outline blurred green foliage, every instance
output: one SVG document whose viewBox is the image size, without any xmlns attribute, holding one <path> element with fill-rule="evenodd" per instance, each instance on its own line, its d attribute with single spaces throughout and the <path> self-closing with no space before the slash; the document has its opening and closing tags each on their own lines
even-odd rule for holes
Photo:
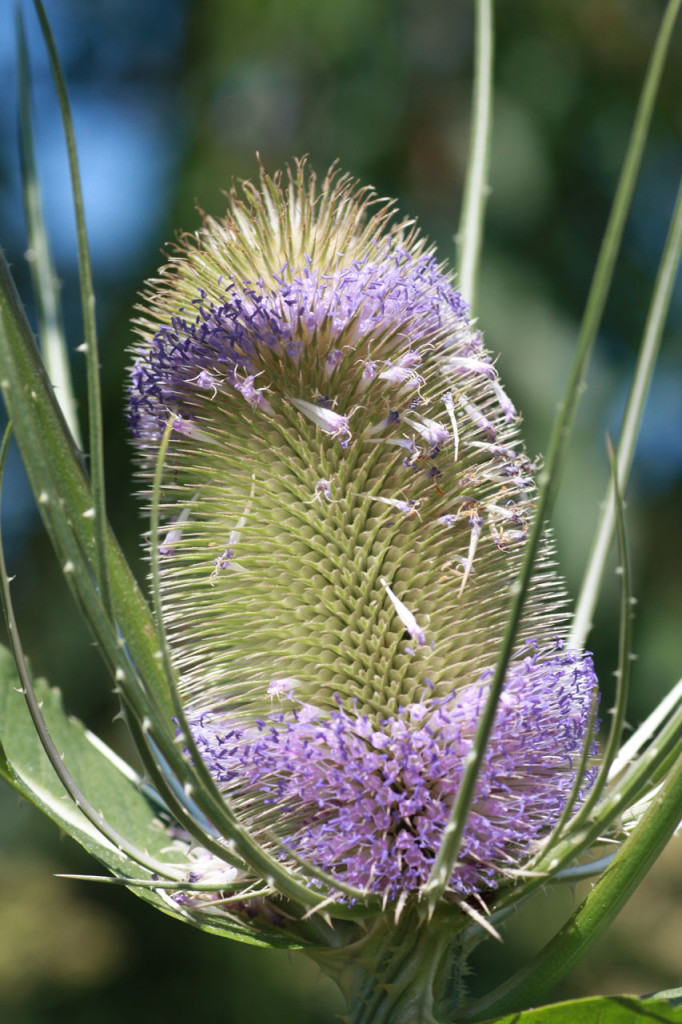
<svg viewBox="0 0 682 1024">
<path fill-rule="evenodd" d="M 321 172 L 334 160 L 418 218 L 445 258 L 451 260 L 468 139 L 473 4 L 466 0 L 177 0 L 146 6 L 123 0 L 54 0 L 48 7 L 75 91 L 133 94 L 139 104 L 170 103 L 173 179 L 164 187 L 161 218 L 117 271 L 95 268 L 100 314 L 106 449 L 111 520 L 143 580 L 138 538 L 144 526 L 136 504 L 125 425 L 123 383 L 136 290 L 160 263 L 159 246 L 179 229 L 193 230 L 200 221 L 194 205 L 218 215 L 232 178 L 257 174 L 256 151 L 269 171 L 304 152 Z M 653 0 L 531 0 L 521 5 L 499 0 L 494 145 L 479 311 L 488 346 L 499 356 L 500 375 L 525 416 L 528 448 L 541 452 L 564 378 L 644 68 L 662 6 Z M 323 1024 L 340 1010 L 337 996 L 304 961 L 231 945 L 166 920 L 125 892 L 48 879 L 52 871 L 92 872 L 86 857 L 3 787 L 0 800 L 0 1018 L 8 1024 L 184 1020 L 206 1012 L 223 1020 Z M 615 430 L 682 164 L 681 29 L 677 34 L 616 282 L 583 404 L 555 522 L 561 568 L 575 594 L 607 477 L 604 434 Z M 681 673 L 682 543 L 680 539 L 682 488 L 682 294 L 677 292 L 629 498 L 628 519 L 639 608 L 631 720 L 639 720 Z M 121 752 L 132 757 L 101 662 L 69 600 L 37 519 L 29 516 L 13 537 L 8 555 L 19 617 L 35 668 L 65 689 L 67 705 Z M 672 850 L 611 932 L 556 996 L 663 989 L 682 981 L 682 879 L 679 850 Z M 502 976 L 568 915 L 575 896 L 567 890 L 539 897 L 509 924 L 505 946 L 488 943 L 478 957 L 477 990 Z M 592 641 L 608 708 L 617 630 L 615 588 L 608 580 Z M 79 343 L 72 265 L 62 266 L 73 348 Z M 156 28 L 150 9 L 161 19 L 172 14 L 184 29 L 164 50 L 163 23 Z M 1 157 L 2 185 L 14 204 L 8 158 Z M 6 50 L 11 47 L 10 5 L 0 15 Z M 12 254 L 22 288 L 27 284 L 18 240 Z M 82 366 L 74 363 L 82 400 Z"/>
</svg>

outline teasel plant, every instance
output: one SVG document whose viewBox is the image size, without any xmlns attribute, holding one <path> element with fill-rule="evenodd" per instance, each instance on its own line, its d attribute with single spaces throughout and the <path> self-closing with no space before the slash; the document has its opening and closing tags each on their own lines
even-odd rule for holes
<svg viewBox="0 0 682 1024">
<path fill-rule="evenodd" d="M 352 1024 L 428 1024 L 433 1022 L 682 1020 L 680 993 L 540 1005 L 551 989 L 586 954 L 643 878 L 682 819 L 682 681 L 624 742 L 625 712 L 632 666 L 632 597 L 623 500 L 642 411 L 662 336 L 682 243 L 682 198 L 675 205 L 651 300 L 620 436 L 610 450 L 611 476 L 582 589 L 573 611 L 558 571 L 548 521 L 617 258 L 680 0 L 668 0 L 652 53 L 576 345 L 574 361 L 543 460 L 530 460 L 520 439 L 519 416 L 485 347 L 476 312 L 492 116 L 493 3 L 477 0 L 471 144 L 453 276 L 410 220 L 336 167 L 319 177 L 302 160 L 231 189 L 226 215 L 179 239 L 157 277 L 145 285 L 134 329 L 128 410 L 144 507 L 150 592 L 142 594 L 107 522 L 95 305 L 73 128 L 63 74 L 41 0 L 35 1 L 63 117 L 77 226 L 88 400 L 88 439 L 81 443 L 33 154 L 29 65 L 21 19 L 18 23 L 21 148 L 32 277 L 37 298 L 39 349 L 4 259 L 1 272 L 0 384 L 10 423 L 2 446 L 2 466 L 14 434 L 43 520 L 69 589 L 102 655 L 143 766 L 142 776 L 63 710 L 60 694 L 32 673 L 21 642 L 4 557 L 0 572 L 9 643 L 0 672 L 0 774 L 109 870 L 100 882 L 121 885 L 179 921 L 236 941 L 301 951 L 339 985 Z M 499 924 L 537 889 L 584 879 L 595 883 L 561 930 L 507 980 L 481 997 L 468 996 L 468 955 L 482 940 L 499 941 Z M 611 545 L 618 549 L 620 626 L 615 707 L 604 709 L 586 642 Z"/>
</svg>

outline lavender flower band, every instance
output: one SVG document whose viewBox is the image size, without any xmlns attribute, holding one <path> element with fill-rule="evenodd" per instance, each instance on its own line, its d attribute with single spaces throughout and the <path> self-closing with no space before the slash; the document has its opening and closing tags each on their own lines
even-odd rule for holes
<svg viewBox="0 0 682 1024">
<path fill-rule="evenodd" d="M 351 714 L 341 708 L 325 717 L 314 705 L 296 701 L 290 689 L 284 708 L 249 727 L 232 727 L 207 713 L 192 724 L 194 739 L 208 767 L 224 789 L 249 787 L 284 814 L 292 831 L 282 837 L 287 845 L 346 884 L 397 898 L 403 890 L 417 890 L 427 881 L 460 781 L 487 690 L 484 681 L 444 698 L 425 697 L 377 724 L 361 713 Z M 572 786 L 596 682 L 590 658 L 567 653 L 540 661 L 534 653 L 511 669 L 478 782 L 458 862 L 449 887 L 461 896 L 497 887 L 506 871 L 511 875 L 538 839 L 558 821 Z M 589 768 L 584 780 L 584 793 L 594 780 L 596 769 Z"/>
</svg>

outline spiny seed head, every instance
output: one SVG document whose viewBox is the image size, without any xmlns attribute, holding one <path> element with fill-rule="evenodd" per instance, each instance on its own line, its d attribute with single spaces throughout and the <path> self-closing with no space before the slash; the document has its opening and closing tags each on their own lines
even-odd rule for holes
<svg viewBox="0 0 682 1024">
<path fill-rule="evenodd" d="M 394 896 L 425 883 L 454 798 L 496 657 L 533 507 L 533 468 L 518 439 L 517 416 L 459 292 L 411 222 L 394 222 L 392 205 L 332 170 L 320 184 L 301 162 L 292 170 L 230 192 L 228 213 L 185 239 L 146 293 L 130 387 L 130 417 L 144 475 L 152 474 L 163 429 L 173 424 L 163 475 L 162 511 L 169 520 L 160 546 L 162 598 L 167 629 L 194 735 L 214 775 L 266 847 L 276 833 L 290 849 L 353 885 Z M 511 667 L 452 889 L 462 893 L 495 885 L 505 870 L 519 862 L 562 811 L 584 735 L 595 681 L 589 660 L 555 650 L 564 622 L 564 596 L 545 545 L 534 576 Z"/>
</svg>

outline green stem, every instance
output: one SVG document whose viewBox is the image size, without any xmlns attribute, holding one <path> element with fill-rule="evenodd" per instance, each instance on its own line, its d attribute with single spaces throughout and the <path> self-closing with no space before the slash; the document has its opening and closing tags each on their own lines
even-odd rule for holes
<svg viewBox="0 0 682 1024">
<path fill-rule="evenodd" d="M 488 173 L 492 111 L 493 48 L 494 44 L 492 0 L 476 0 L 476 14 L 474 76 L 471 137 L 465 180 L 464 192 L 457 243 L 458 255 L 458 282 L 459 288 L 474 316 L 479 261 L 482 242 L 484 215 L 489 190 L 487 177 Z"/>
<path fill-rule="evenodd" d="M 447 998 L 448 1005 L 459 1004 L 464 998 L 460 989 L 463 972 L 461 957 L 457 958 L 457 936 L 467 923 L 467 919 L 452 907 L 441 907 L 427 924 L 412 910 L 405 910 L 398 924 L 394 923 L 392 913 L 384 914 L 364 937 L 351 945 L 336 949 L 311 948 L 303 950 L 339 987 L 347 1001 L 349 1014 L 341 1019 L 347 1024 L 441 1024 L 443 1018 L 436 1014 Z"/>
</svg>

